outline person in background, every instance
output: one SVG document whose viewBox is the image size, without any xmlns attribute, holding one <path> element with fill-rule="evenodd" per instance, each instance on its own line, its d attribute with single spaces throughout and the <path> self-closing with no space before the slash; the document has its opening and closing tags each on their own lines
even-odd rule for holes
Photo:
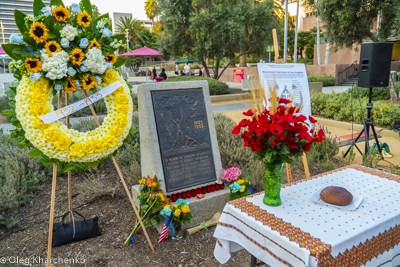
<svg viewBox="0 0 400 267">
<path fill-rule="evenodd" d="M 152 80 L 156 80 L 155 79 L 157 76 L 157 72 L 155 68 L 155 66 L 153 66 L 153 68 L 151 76 Z"/>
<path fill-rule="evenodd" d="M 187 62 L 186 65 L 185 64 L 184 69 L 186 76 L 190 76 L 190 67 Z"/>
<path fill-rule="evenodd" d="M 175 69 L 175 74 L 178 75 L 179 75 L 179 66 L 180 65 L 176 64 Z"/>
<path fill-rule="evenodd" d="M 186 75 L 183 71 L 182 69 L 180 72 L 180 76 L 185 76 Z"/>
<path fill-rule="evenodd" d="M 202 77 L 203 75 L 203 73 L 201 69 L 199 71 L 199 76 Z"/>
<path fill-rule="evenodd" d="M 159 75 L 159 77 L 163 77 L 165 81 L 167 78 L 167 76 L 165 72 L 165 71 L 164 67 Z"/>
</svg>

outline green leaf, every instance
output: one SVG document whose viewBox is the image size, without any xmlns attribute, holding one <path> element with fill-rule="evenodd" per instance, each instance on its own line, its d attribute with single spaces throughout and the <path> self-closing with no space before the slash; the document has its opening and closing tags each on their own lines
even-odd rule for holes
<svg viewBox="0 0 400 267">
<path fill-rule="evenodd" d="M 57 35 L 54 34 L 49 32 L 48 35 L 49 35 L 49 39 L 53 39 L 57 38 Z"/>
<path fill-rule="evenodd" d="M 15 23 L 16 23 L 19 30 L 21 34 L 26 33 L 28 29 L 25 27 L 25 23 L 24 19 L 27 15 L 20 11 L 16 9 L 14 11 Z"/>
<path fill-rule="evenodd" d="M 119 41 L 124 40 L 125 36 L 125 34 L 117 34 L 119 35 L 115 35 L 111 38 L 113 39 L 117 39 Z"/>
<path fill-rule="evenodd" d="M 157 224 L 157 220 L 153 219 L 150 220 L 151 225 L 153 225 Z"/>
<path fill-rule="evenodd" d="M 20 58 L 16 56 L 18 55 L 14 55 L 12 51 L 17 48 L 20 48 L 20 46 L 16 44 L 5 44 L 1 45 L 1 46 L 7 54 L 7 55 L 11 57 L 12 59 L 17 60 Z"/>
<path fill-rule="evenodd" d="M 104 14 L 98 17 L 94 20 L 92 21 L 91 25 L 92 31 L 96 31 L 96 26 L 98 21 L 104 18 L 109 18 L 109 16 L 107 12 L 106 14 Z"/>
<path fill-rule="evenodd" d="M 86 164 L 91 167 L 96 167 L 100 164 L 99 163 L 98 161 L 94 162 L 87 162 Z"/>
<path fill-rule="evenodd" d="M 33 157 L 39 157 L 43 155 L 43 153 L 37 148 L 36 148 L 32 149 L 32 150 L 28 152 L 28 156 Z"/>
<path fill-rule="evenodd" d="M 244 195 L 248 195 L 252 193 L 251 192 L 249 189 L 246 189 L 243 193 Z"/>
<path fill-rule="evenodd" d="M 28 32 L 25 32 L 23 35 L 23 40 L 31 46 L 33 47 L 37 47 L 35 46 L 37 45 L 35 40 L 34 39 L 30 37 Z"/>
<path fill-rule="evenodd" d="M 34 0 L 33 5 L 33 10 L 34 16 L 38 16 L 40 12 L 40 11 L 44 6 L 45 8 L 45 4 L 41 1 L 43 0 Z"/>
<path fill-rule="evenodd" d="M 47 159 L 43 157 L 41 157 L 40 159 L 40 163 L 41 162 L 43 166 L 48 167 L 49 165 L 49 163 Z"/>
<path fill-rule="evenodd" d="M 74 164 L 72 163 L 68 163 L 68 164 L 64 166 L 63 171 L 64 172 L 68 172 L 73 170 L 74 168 Z"/>
<path fill-rule="evenodd" d="M 82 3 L 84 8 L 91 17 L 92 15 L 92 8 L 91 4 L 89 0 L 82 0 L 81 3 Z"/>
<path fill-rule="evenodd" d="M 4 110 L 0 113 L 5 116 L 10 117 L 15 113 L 14 110 L 10 109 L 5 109 L 7 110 Z"/>
<path fill-rule="evenodd" d="M 49 31 L 53 31 L 55 23 L 55 20 L 53 16 L 50 16 L 46 17 L 44 22 L 46 27 L 47 27 Z"/>
<path fill-rule="evenodd" d="M 16 72 L 15 70 L 13 74 L 14 78 L 15 78 L 19 80 L 21 80 L 22 76 L 20 72 L 20 70 L 16 70 Z"/>
<path fill-rule="evenodd" d="M 62 5 L 64 8 L 64 5 L 62 1 L 63 0 L 50 0 L 50 5 L 48 6 L 53 6 L 53 5 L 57 6 Z"/>
<path fill-rule="evenodd" d="M 117 61 L 115 62 L 114 67 L 117 68 L 121 66 L 126 63 L 126 61 L 129 59 L 126 57 L 118 57 Z"/>
</svg>

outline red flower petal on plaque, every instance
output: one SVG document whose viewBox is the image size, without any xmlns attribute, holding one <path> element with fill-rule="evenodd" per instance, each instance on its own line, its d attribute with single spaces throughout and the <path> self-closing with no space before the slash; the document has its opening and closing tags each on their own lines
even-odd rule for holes
<svg viewBox="0 0 400 267">
<path fill-rule="evenodd" d="M 268 130 L 268 128 L 263 126 L 260 126 L 256 128 L 255 133 L 260 135 L 266 133 Z"/>
<path fill-rule="evenodd" d="M 294 149 L 298 149 L 298 144 L 296 143 L 290 142 L 287 140 L 285 140 L 285 144 L 289 147 Z"/>
<path fill-rule="evenodd" d="M 311 148 L 310 144 L 308 143 L 304 143 L 303 146 L 302 146 L 305 152 L 309 151 Z"/>
<path fill-rule="evenodd" d="M 242 119 L 244 120 L 240 121 L 239 125 L 242 127 L 246 127 L 251 123 L 250 120 L 246 119 Z"/>
<path fill-rule="evenodd" d="M 288 141 L 293 142 L 295 141 L 293 140 L 295 140 L 293 136 L 287 135 L 286 138 Z"/>
<path fill-rule="evenodd" d="M 269 132 L 270 132 L 275 135 L 281 134 L 282 132 L 283 131 L 281 126 L 277 124 L 270 124 L 269 128 Z"/>
<path fill-rule="evenodd" d="M 283 133 L 280 134 L 275 136 L 275 140 L 279 142 L 283 141 L 285 138 L 285 134 Z"/>
<path fill-rule="evenodd" d="M 304 122 L 307 118 L 303 115 L 299 115 L 298 117 L 297 115 L 297 120 L 301 122 Z"/>
<path fill-rule="evenodd" d="M 324 129 L 320 129 L 318 132 L 318 137 L 323 138 L 325 135 L 324 131 L 322 130 Z"/>
<path fill-rule="evenodd" d="M 284 98 L 280 98 L 278 102 L 279 103 L 284 104 L 288 104 L 292 102 L 292 101 L 289 100 Z"/>
<path fill-rule="evenodd" d="M 260 139 L 257 139 L 254 143 L 252 147 L 252 150 L 256 152 L 260 151 L 262 148 L 262 144 Z"/>
<path fill-rule="evenodd" d="M 245 139 L 250 137 L 251 135 L 252 134 L 248 131 L 245 131 L 241 136 L 241 138 Z"/>
<path fill-rule="evenodd" d="M 233 136 L 234 135 L 238 135 L 240 133 L 241 127 L 242 126 L 238 125 L 234 127 L 232 131 Z"/>
<path fill-rule="evenodd" d="M 250 108 L 247 112 L 243 112 L 243 115 L 248 116 L 253 116 L 253 113 L 251 109 Z"/>
<path fill-rule="evenodd" d="M 310 134 L 305 130 L 304 130 L 300 132 L 299 135 L 300 138 L 305 140 L 309 142 L 313 141 L 312 140 L 312 138 Z"/>
<path fill-rule="evenodd" d="M 311 123 L 317 123 L 317 119 L 316 121 L 312 116 L 309 116 L 309 119 Z"/>
<path fill-rule="evenodd" d="M 274 147 L 276 144 L 276 142 L 275 141 L 271 141 L 270 144 L 270 146 Z"/>
</svg>

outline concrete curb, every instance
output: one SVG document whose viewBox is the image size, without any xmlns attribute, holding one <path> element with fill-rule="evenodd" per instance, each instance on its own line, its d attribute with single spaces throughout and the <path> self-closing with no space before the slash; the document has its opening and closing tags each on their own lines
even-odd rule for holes
<svg viewBox="0 0 400 267">
<path fill-rule="evenodd" d="M 243 93 L 239 94 L 235 94 L 221 95 L 210 96 L 212 104 L 213 103 L 221 102 L 225 101 L 242 100 L 246 99 L 249 97 L 249 93 Z"/>
<path fill-rule="evenodd" d="M 352 125 L 352 124 L 348 122 L 338 121 L 318 117 L 314 117 L 318 122 L 319 123 L 325 126 L 330 126 L 342 128 L 346 128 L 351 129 Z M 388 137 L 400 139 L 399 134 L 399 133 L 385 128 L 381 128 L 375 127 L 376 132 L 380 134 L 377 135 L 380 135 L 384 137 Z M 363 129 L 363 125 L 354 123 L 353 125 L 353 129 L 358 132 L 359 132 Z"/>
</svg>

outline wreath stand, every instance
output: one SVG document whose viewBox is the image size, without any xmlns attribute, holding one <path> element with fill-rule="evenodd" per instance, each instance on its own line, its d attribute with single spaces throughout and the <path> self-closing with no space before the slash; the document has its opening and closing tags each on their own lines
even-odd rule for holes
<svg viewBox="0 0 400 267">
<path fill-rule="evenodd" d="M 48 250 L 47 257 L 48 261 L 47 263 L 47 267 L 51 266 L 52 241 L 53 233 L 54 210 L 55 204 L 56 181 L 57 177 L 57 163 L 53 164 L 52 189 L 51 194 L 50 217 L 49 227 L 48 246 Z M 119 176 L 136 215 L 143 230 L 150 247 L 153 252 L 154 248 L 146 230 L 141 219 L 137 209 L 135 205 L 131 194 L 127 186 L 122 174 L 115 158 L 113 155 L 110 155 Z M 68 207 L 71 212 L 72 209 L 72 199 L 71 176 L 71 170 L 68 173 Z M 97 126 L 101 126 L 99 121 L 96 113 L 91 103 L 89 106 L 93 116 L 96 122 Z M 62 103 L 62 94 L 61 90 L 58 94 L 58 107 L 60 110 Z M 66 126 L 70 129 L 70 123 L 69 116 L 66 116 Z M 65 92 L 66 101 L 66 105 L 69 105 L 69 95 Z M 87 91 L 83 90 L 85 97 L 88 97 Z M 72 220 L 71 214 L 69 214 L 69 220 Z"/>
<path fill-rule="evenodd" d="M 303 152 L 302 159 L 305 172 L 306 178 L 309 178 L 310 176 L 310 174 L 307 160 L 305 152 L 304 154 Z M 287 177 L 288 183 L 292 183 L 292 176 L 290 164 L 286 163 L 286 167 Z"/>
</svg>

